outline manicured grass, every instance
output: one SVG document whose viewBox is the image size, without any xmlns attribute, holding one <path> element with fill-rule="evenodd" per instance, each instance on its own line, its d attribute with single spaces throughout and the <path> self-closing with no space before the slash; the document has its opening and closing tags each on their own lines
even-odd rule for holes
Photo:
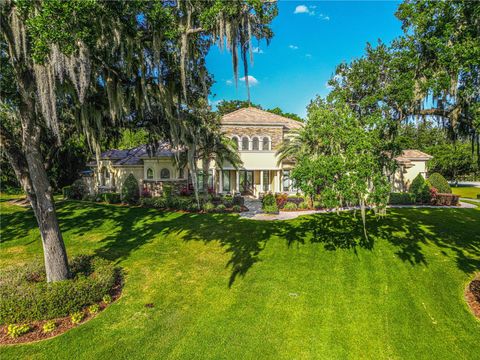
<svg viewBox="0 0 480 360">
<path fill-rule="evenodd" d="M 477 194 L 480 194 L 480 187 L 452 187 L 452 193 L 464 198 L 470 198 L 477 199 Z"/>
<path fill-rule="evenodd" d="M 69 254 L 92 253 L 117 261 L 126 271 L 126 280 L 122 298 L 93 320 L 56 338 L 34 344 L 0 348 L 0 358 L 71 359 L 161 359 L 172 358 L 233 359 L 352 358 L 377 359 L 478 359 L 480 324 L 469 311 L 463 300 L 464 287 L 480 266 L 480 209 L 392 209 L 384 219 L 367 218 L 369 239 L 364 239 L 360 216 L 354 217 L 352 213 L 315 215 L 282 222 L 258 222 L 239 218 L 235 215 L 166 213 L 155 210 L 78 202 L 63 202 L 58 205 L 58 213 Z M 41 243 L 31 211 L 1 202 L 1 267 L 22 263 L 34 257 L 41 258 Z M 144 307 L 153 302 L 154 308 Z"/>
</svg>

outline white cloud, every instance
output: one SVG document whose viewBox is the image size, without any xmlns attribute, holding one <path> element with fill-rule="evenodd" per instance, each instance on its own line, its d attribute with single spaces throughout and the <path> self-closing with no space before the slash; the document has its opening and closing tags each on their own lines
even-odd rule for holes
<svg viewBox="0 0 480 360">
<path fill-rule="evenodd" d="M 315 13 L 312 9 L 316 8 L 311 6 L 310 9 L 305 5 L 299 5 L 295 7 L 294 14 L 305 14 L 314 15 Z"/>
<path fill-rule="evenodd" d="M 308 58 L 311 58 L 313 56 L 309 53 L 308 53 L 304 55 L 306 56 L 304 57 Z"/>
<path fill-rule="evenodd" d="M 248 78 L 249 86 L 255 86 L 259 84 L 259 82 L 254 76 L 248 75 Z M 247 78 L 243 77 L 239 79 L 240 81 L 245 82 Z"/>
<path fill-rule="evenodd" d="M 210 106 L 215 107 L 222 101 L 224 100 L 218 99 L 220 100 L 215 100 L 209 99 L 209 102 Z"/>
<path fill-rule="evenodd" d="M 230 85 L 229 86 L 233 84 L 232 80 L 226 80 L 226 85 Z"/>
<path fill-rule="evenodd" d="M 330 17 L 324 14 L 320 13 L 318 17 L 320 19 L 325 21 L 329 21 L 330 19 Z"/>
<path fill-rule="evenodd" d="M 253 53 L 263 54 L 265 52 L 259 47 L 253 47 L 252 50 Z"/>
<path fill-rule="evenodd" d="M 289 45 L 289 48 L 295 50 L 299 49 L 298 48 L 298 46 L 294 45 Z"/>
</svg>

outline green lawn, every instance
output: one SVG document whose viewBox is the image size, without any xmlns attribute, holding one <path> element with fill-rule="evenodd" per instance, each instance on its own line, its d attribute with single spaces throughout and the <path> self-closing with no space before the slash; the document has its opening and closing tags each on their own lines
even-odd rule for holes
<svg viewBox="0 0 480 360">
<path fill-rule="evenodd" d="M 258 222 L 239 218 L 235 215 L 166 213 L 155 210 L 64 201 L 57 207 L 69 255 L 84 253 L 97 254 L 116 261 L 126 270 L 126 281 L 122 298 L 93 320 L 56 338 L 31 345 L 0 347 L 0 359 L 178 359 L 308 359 L 477 359 L 480 352 L 480 322 L 472 316 L 463 300 L 463 291 L 468 281 L 480 267 L 480 209 L 391 209 L 385 219 L 367 218 L 369 239 L 365 241 L 359 213 L 355 219 L 351 213 L 308 216 L 285 222 Z M 42 258 L 40 240 L 30 211 L 2 202 L 0 267 L 21 263 L 35 257 Z M 154 308 L 144 306 L 153 302 Z"/>
<path fill-rule="evenodd" d="M 480 187 L 452 187 L 452 193 L 458 195 L 459 195 L 464 198 L 470 198 L 477 199 L 477 194 L 480 194 Z"/>
</svg>

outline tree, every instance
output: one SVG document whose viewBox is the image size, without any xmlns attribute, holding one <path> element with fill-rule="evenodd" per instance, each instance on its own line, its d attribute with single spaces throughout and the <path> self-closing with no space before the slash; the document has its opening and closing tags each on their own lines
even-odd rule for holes
<svg viewBox="0 0 480 360">
<path fill-rule="evenodd" d="M 459 143 L 455 144 L 446 143 L 441 145 L 433 146 L 427 148 L 428 153 L 433 156 L 433 159 L 429 161 L 428 166 L 430 172 L 436 172 L 441 174 L 448 179 L 455 180 L 460 176 L 470 174 L 475 170 L 473 166 L 475 164 L 472 158 L 469 146 L 466 144 Z"/>
<path fill-rule="evenodd" d="M 360 205 L 364 222 L 365 220 L 365 206 L 371 206 L 377 210 L 385 209 L 389 192 L 389 185 L 383 170 L 384 166 L 388 161 L 383 152 L 378 130 L 374 126 L 380 120 L 376 115 L 365 119 L 363 124 L 346 104 L 341 102 L 330 102 L 318 97 L 309 105 L 306 125 L 288 142 L 283 143 L 279 151 L 280 162 L 288 158 L 295 160 L 296 163 L 291 175 L 299 188 L 311 197 L 319 193 L 323 202 L 326 207 L 335 207 Z"/>
<path fill-rule="evenodd" d="M 190 127 L 186 109 L 200 97 L 207 97 L 212 80 L 205 67 L 205 57 L 212 43 L 223 45 L 224 41 L 231 53 L 235 79 L 237 75 L 239 53 L 244 66 L 244 74 L 248 76 L 247 59 L 251 37 L 271 39 L 272 33 L 268 25 L 276 13 L 276 5 L 269 2 L 258 1 L 150 2 L 73 1 L 65 2 L 55 1 L 34 2 L 22 1 L 2 1 L 0 7 L 2 64 L 9 63 L 15 88 L 2 100 L 1 135 L 2 148 L 31 204 L 41 233 L 48 282 L 67 279 L 69 273 L 66 251 L 56 215 L 51 186 L 45 169 L 41 141 L 43 134 L 56 140 L 57 147 L 62 141 L 62 125 L 75 125 L 78 134 L 82 132 L 99 157 L 101 139 L 105 134 L 105 123 L 118 127 L 133 122 L 140 122 L 151 134 L 166 135 L 175 146 L 185 146 L 189 153 L 190 167 L 195 168 L 194 157 L 195 147 L 191 142 L 196 132 Z"/>
</svg>

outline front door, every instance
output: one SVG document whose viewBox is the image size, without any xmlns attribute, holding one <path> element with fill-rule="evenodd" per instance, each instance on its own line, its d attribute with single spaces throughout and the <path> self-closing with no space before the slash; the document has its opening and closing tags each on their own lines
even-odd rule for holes
<svg viewBox="0 0 480 360">
<path fill-rule="evenodd" d="M 253 171 L 246 170 L 242 170 L 241 169 L 239 178 L 240 182 L 240 190 L 243 195 L 253 195 Z"/>
</svg>

